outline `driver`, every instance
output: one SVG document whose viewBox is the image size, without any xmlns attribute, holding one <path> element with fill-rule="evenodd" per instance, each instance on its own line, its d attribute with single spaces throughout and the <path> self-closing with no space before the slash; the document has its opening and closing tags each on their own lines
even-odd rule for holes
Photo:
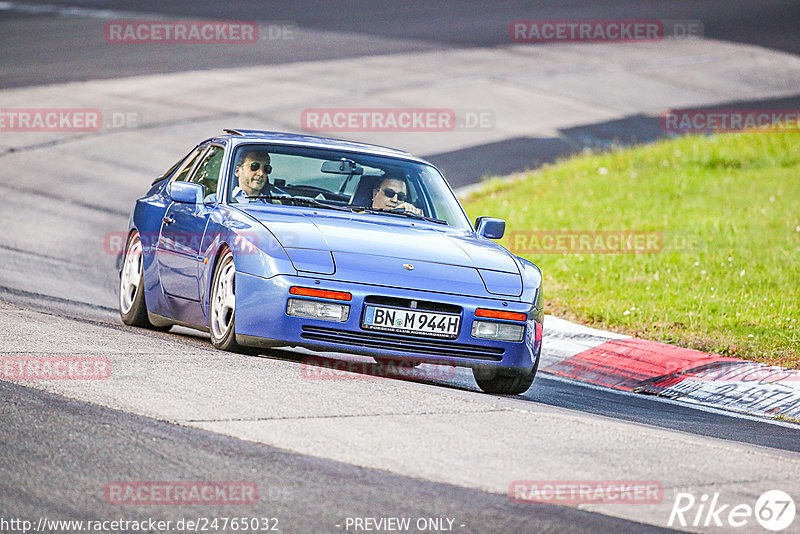
<svg viewBox="0 0 800 534">
<path fill-rule="evenodd" d="M 405 180 L 385 177 L 373 191 L 372 207 L 376 209 L 401 209 L 421 216 L 423 211 L 406 201 L 408 197 L 407 186 Z"/>
<path fill-rule="evenodd" d="M 264 199 L 253 199 L 249 197 L 265 194 L 269 194 L 268 180 L 269 174 L 272 170 L 270 163 L 272 161 L 268 152 L 261 150 L 252 150 L 248 151 L 242 151 L 237 158 L 234 174 L 238 179 L 238 186 L 236 186 L 231 194 L 231 202 L 247 203 L 248 202 L 264 202 Z"/>
<path fill-rule="evenodd" d="M 230 199 L 230 203 L 250 203 L 254 202 L 265 203 L 266 199 L 248 198 L 248 196 L 265 195 L 271 193 L 268 181 L 268 176 L 272 171 L 269 152 L 259 149 L 255 150 L 244 150 L 238 154 L 234 174 L 238 180 L 238 185 L 233 189 Z M 217 202 L 217 193 L 213 193 L 204 198 L 204 203 L 212 204 Z"/>
</svg>

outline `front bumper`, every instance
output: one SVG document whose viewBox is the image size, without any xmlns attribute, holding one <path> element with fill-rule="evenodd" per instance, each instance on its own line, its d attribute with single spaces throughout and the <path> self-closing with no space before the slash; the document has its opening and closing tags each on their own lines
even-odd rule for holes
<svg viewBox="0 0 800 534">
<path fill-rule="evenodd" d="M 539 356 L 541 348 L 543 314 L 531 304 L 488 298 L 467 297 L 459 295 L 341 282 L 307 277 L 283 275 L 267 279 L 236 272 L 236 340 L 242 345 L 263 347 L 300 346 L 319 351 L 340 352 L 399 359 L 410 359 L 434 363 L 471 367 L 480 366 L 493 366 L 511 368 L 532 368 Z M 462 311 L 458 338 L 450 340 L 368 330 L 361 328 L 362 314 L 366 298 L 374 296 L 432 302 L 459 307 Z M 292 285 L 336 291 L 349 292 L 352 296 L 349 318 L 344 323 L 290 316 L 286 312 L 289 289 Z M 526 313 L 528 317 L 523 341 L 511 342 L 474 338 L 471 334 L 476 308 L 491 308 L 505 311 Z"/>
</svg>

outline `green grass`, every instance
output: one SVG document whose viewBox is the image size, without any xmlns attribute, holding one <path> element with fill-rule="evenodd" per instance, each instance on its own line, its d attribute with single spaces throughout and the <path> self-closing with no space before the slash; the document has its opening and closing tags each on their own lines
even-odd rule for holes
<svg viewBox="0 0 800 534">
<path fill-rule="evenodd" d="M 689 136 L 624 150 L 579 156 L 510 179 L 489 179 L 484 188 L 463 200 L 471 219 L 486 214 L 507 220 L 507 237 L 500 242 L 514 250 L 509 238 L 514 232 L 571 230 L 634 231 L 661 232 L 666 242 L 662 252 L 635 254 L 522 254 L 543 269 L 546 312 L 599 327 L 700 350 L 796 368 L 800 367 L 800 146 L 800 133 L 738 133 L 712 136 Z"/>
<path fill-rule="evenodd" d="M 774 418 L 772 419 L 783 421 L 791 422 L 796 423 L 800 423 L 800 419 L 783 415 L 784 414 L 780 414 L 772 417 Z"/>
</svg>

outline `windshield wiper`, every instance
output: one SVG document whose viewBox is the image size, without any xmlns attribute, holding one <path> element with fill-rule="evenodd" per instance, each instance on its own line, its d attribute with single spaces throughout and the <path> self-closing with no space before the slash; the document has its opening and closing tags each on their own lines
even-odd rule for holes
<svg viewBox="0 0 800 534">
<path fill-rule="evenodd" d="M 330 209 L 342 211 L 353 211 L 351 207 L 326 204 L 310 197 L 297 197 L 286 194 L 284 195 L 261 195 L 247 196 L 248 199 L 254 199 L 277 200 L 289 202 L 326 209 Z"/>
<path fill-rule="evenodd" d="M 371 213 L 384 213 L 393 214 L 439 224 L 448 225 L 447 221 L 413 213 L 402 208 L 375 208 L 363 206 L 356 206 L 351 208 L 354 211 L 365 211 Z"/>
</svg>

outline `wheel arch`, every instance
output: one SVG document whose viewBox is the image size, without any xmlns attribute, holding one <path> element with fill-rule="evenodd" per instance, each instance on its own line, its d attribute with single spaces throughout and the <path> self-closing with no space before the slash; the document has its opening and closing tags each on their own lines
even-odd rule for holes
<svg viewBox="0 0 800 534">
<path fill-rule="evenodd" d="M 222 240 L 217 247 L 215 252 L 209 262 L 208 274 L 207 279 L 207 283 L 205 288 L 204 309 L 209 329 L 211 326 L 210 322 L 211 318 L 210 310 L 211 300 L 211 295 L 213 290 L 212 286 L 214 282 L 214 274 L 221 258 L 227 249 L 233 251 L 227 241 Z M 235 253 L 234 255 L 234 267 L 235 265 Z"/>
</svg>

